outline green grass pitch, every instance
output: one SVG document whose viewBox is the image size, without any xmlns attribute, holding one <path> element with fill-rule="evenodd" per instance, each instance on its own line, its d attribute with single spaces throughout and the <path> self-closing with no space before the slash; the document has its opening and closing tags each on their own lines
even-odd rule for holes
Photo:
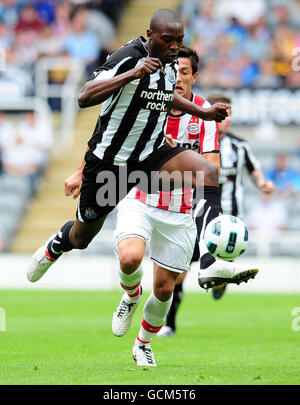
<svg viewBox="0 0 300 405">
<path fill-rule="evenodd" d="M 292 330 L 292 309 L 300 306 L 299 295 L 227 293 L 220 301 L 214 301 L 210 294 L 186 292 L 178 317 L 178 334 L 171 338 L 155 338 L 151 344 L 159 367 L 153 368 L 141 368 L 136 366 L 131 355 L 132 346 L 139 329 L 143 304 L 150 292 L 145 292 L 128 334 L 121 338 L 113 337 L 111 330 L 111 318 L 121 296 L 121 291 L 45 291 L 29 289 L 25 290 L 0 290 L 0 307 L 5 308 L 7 330 L 0 333 L 0 384 L 19 385 L 59 384 L 138 385 L 203 385 L 231 385 L 240 384 L 251 385 L 300 384 L 300 332 Z"/>
</svg>

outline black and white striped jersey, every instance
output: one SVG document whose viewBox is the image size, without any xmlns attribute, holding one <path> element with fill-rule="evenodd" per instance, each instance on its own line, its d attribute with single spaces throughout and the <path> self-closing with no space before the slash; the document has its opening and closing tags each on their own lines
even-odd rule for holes
<svg viewBox="0 0 300 405">
<path fill-rule="evenodd" d="M 243 209 L 244 184 L 243 183 L 243 174 L 245 170 L 250 174 L 255 170 L 261 169 L 258 161 L 255 157 L 248 142 L 229 133 L 228 132 L 220 142 L 220 150 L 221 168 L 219 181 L 221 194 L 221 204 L 223 209 L 223 213 L 238 216 L 242 218 L 244 214 Z"/>
<path fill-rule="evenodd" d="M 176 81 L 178 63 L 175 61 L 170 64 L 166 64 L 165 68 L 154 73 L 132 81 L 121 88 L 109 97 L 102 105 L 102 109 L 93 135 L 89 142 L 90 148 L 96 156 L 103 160 L 116 165 L 125 165 L 126 163 L 142 161 L 165 142 L 164 135 L 164 127 L 168 112 L 171 108 Z M 104 64 L 93 73 L 91 80 L 100 80 L 112 78 L 136 67 L 148 57 L 148 52 L 145 46 L 146 38 L 140 37 L 125 45 L 110 55 Z"/>
</svg>

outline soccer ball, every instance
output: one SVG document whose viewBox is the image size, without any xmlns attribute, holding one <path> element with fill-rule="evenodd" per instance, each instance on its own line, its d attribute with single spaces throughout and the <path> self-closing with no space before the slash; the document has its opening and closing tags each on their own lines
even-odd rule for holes
<svg viewBox="0 0 300 405">
<path fill-rule="evenodd" d="M 220 215 L 207 224 L 204 234 L 204 241 L 208 250 L 212 256 L 220 258 L 224 260 L 232 260 L 234 259 L 246 251 L 248 243 L 248 229 L 242 220 L 232 215 Z"/>
</svg>

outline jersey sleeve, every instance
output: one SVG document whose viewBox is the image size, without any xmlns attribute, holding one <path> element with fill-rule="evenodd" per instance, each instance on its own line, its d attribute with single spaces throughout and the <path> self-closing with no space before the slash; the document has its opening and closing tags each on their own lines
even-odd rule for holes
<svg viewBox="0 0 300 405">
<path fill-rule="evenodd" d="M 255 157 L 252 151 L 250 144 L 246 142 L 243 142 L 243 146 L 245 153 L 245 164 L 247 171 L 251 174 L 254 170 L 258 170 L 261 169 L 261 166 L 259 162 Z"/>
<path fill-rule="evenodd" d="M 99 67 L 94 71 L 88 81 L 95 80 L 100 80 L 112 78 L 120 74 L 130 70 L 134 68 L 137 64 L 140 59 L 143 59 L 143 56 L 134 45 L 134 41 L 125 45 L 110 54 L 107 58 L 103 65 Z"/>
<path fill-rule="evenodd" d="M 200 135 L 200 139 L 199 152 L 202 153 L 219 153 L 220 148 L 218 140 L 218 123 L 214 121 L 203 121 L 202 123 Z M 206 100 L 202 107 L 207 108 L 211 106 L 212 105 L 208 102 Z"/>
<path fill-rule="evenodd" d="M 132 69 L 136 66 L 137 62 L 136 58 L 135 58 L 131 56 L 128 56 L 124 58 L 120 60 L 119 61 L 116 57 L 112 62 L 113 63 L 106 64 L 108 65 L 105 64 L 101 67 L 95 70 L 89 80 L 89 81 L 93 80 L 97 81 L 98 80 L 110 79 L 116 76 Z"/>
</svg>

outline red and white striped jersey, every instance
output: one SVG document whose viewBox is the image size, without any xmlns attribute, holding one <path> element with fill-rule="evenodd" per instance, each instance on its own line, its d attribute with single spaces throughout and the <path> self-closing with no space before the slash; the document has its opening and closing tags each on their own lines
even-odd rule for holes
<svg viewBox="0 0 300 405">
<path fill-rule="evenodd" d="M 175 116 L 169 113 L 166 124 L 165 130 L 165 134 L 171 134 L 177 145 L 178 146 L 197 151 L 200 153 L 219 152 L 218 133 L 218 124 L 214 121 L 205 121 L 200 118 L 184 113 Z M 129 193 L 127 198 L 136 199 L 146 204 L 157 208 L 180 213 L 190 214 L 192 206 L 192 188 L 184 188 L 176 189 L 170 192 L 161 191 L 154 194 L 148 194 L 137 188 L 133 188 Z M 197 95 L 192 95 L 192 102 L 202 107 L 207 108 L 211 105 L 204 99 Z"/>
<path fill-rule="evenodd" d="M 167 120 L 165 131 L 165 134 L 171 134 L 177 145 L 185 148 L 194 150 L 203 153 L 214 152 L 219 151 L 218 134 L 218 124 L 214 121 L 205 121 L 198 117 L 192 116 L 186 113 L 182 113 L 181 115 L 175 115 L 169 114 Z M 191 101 L 201 107 L 207 108 L 210 107 L 210 103 L 204 99 L 197 95 L 192 95 Z"/>
</svg>

